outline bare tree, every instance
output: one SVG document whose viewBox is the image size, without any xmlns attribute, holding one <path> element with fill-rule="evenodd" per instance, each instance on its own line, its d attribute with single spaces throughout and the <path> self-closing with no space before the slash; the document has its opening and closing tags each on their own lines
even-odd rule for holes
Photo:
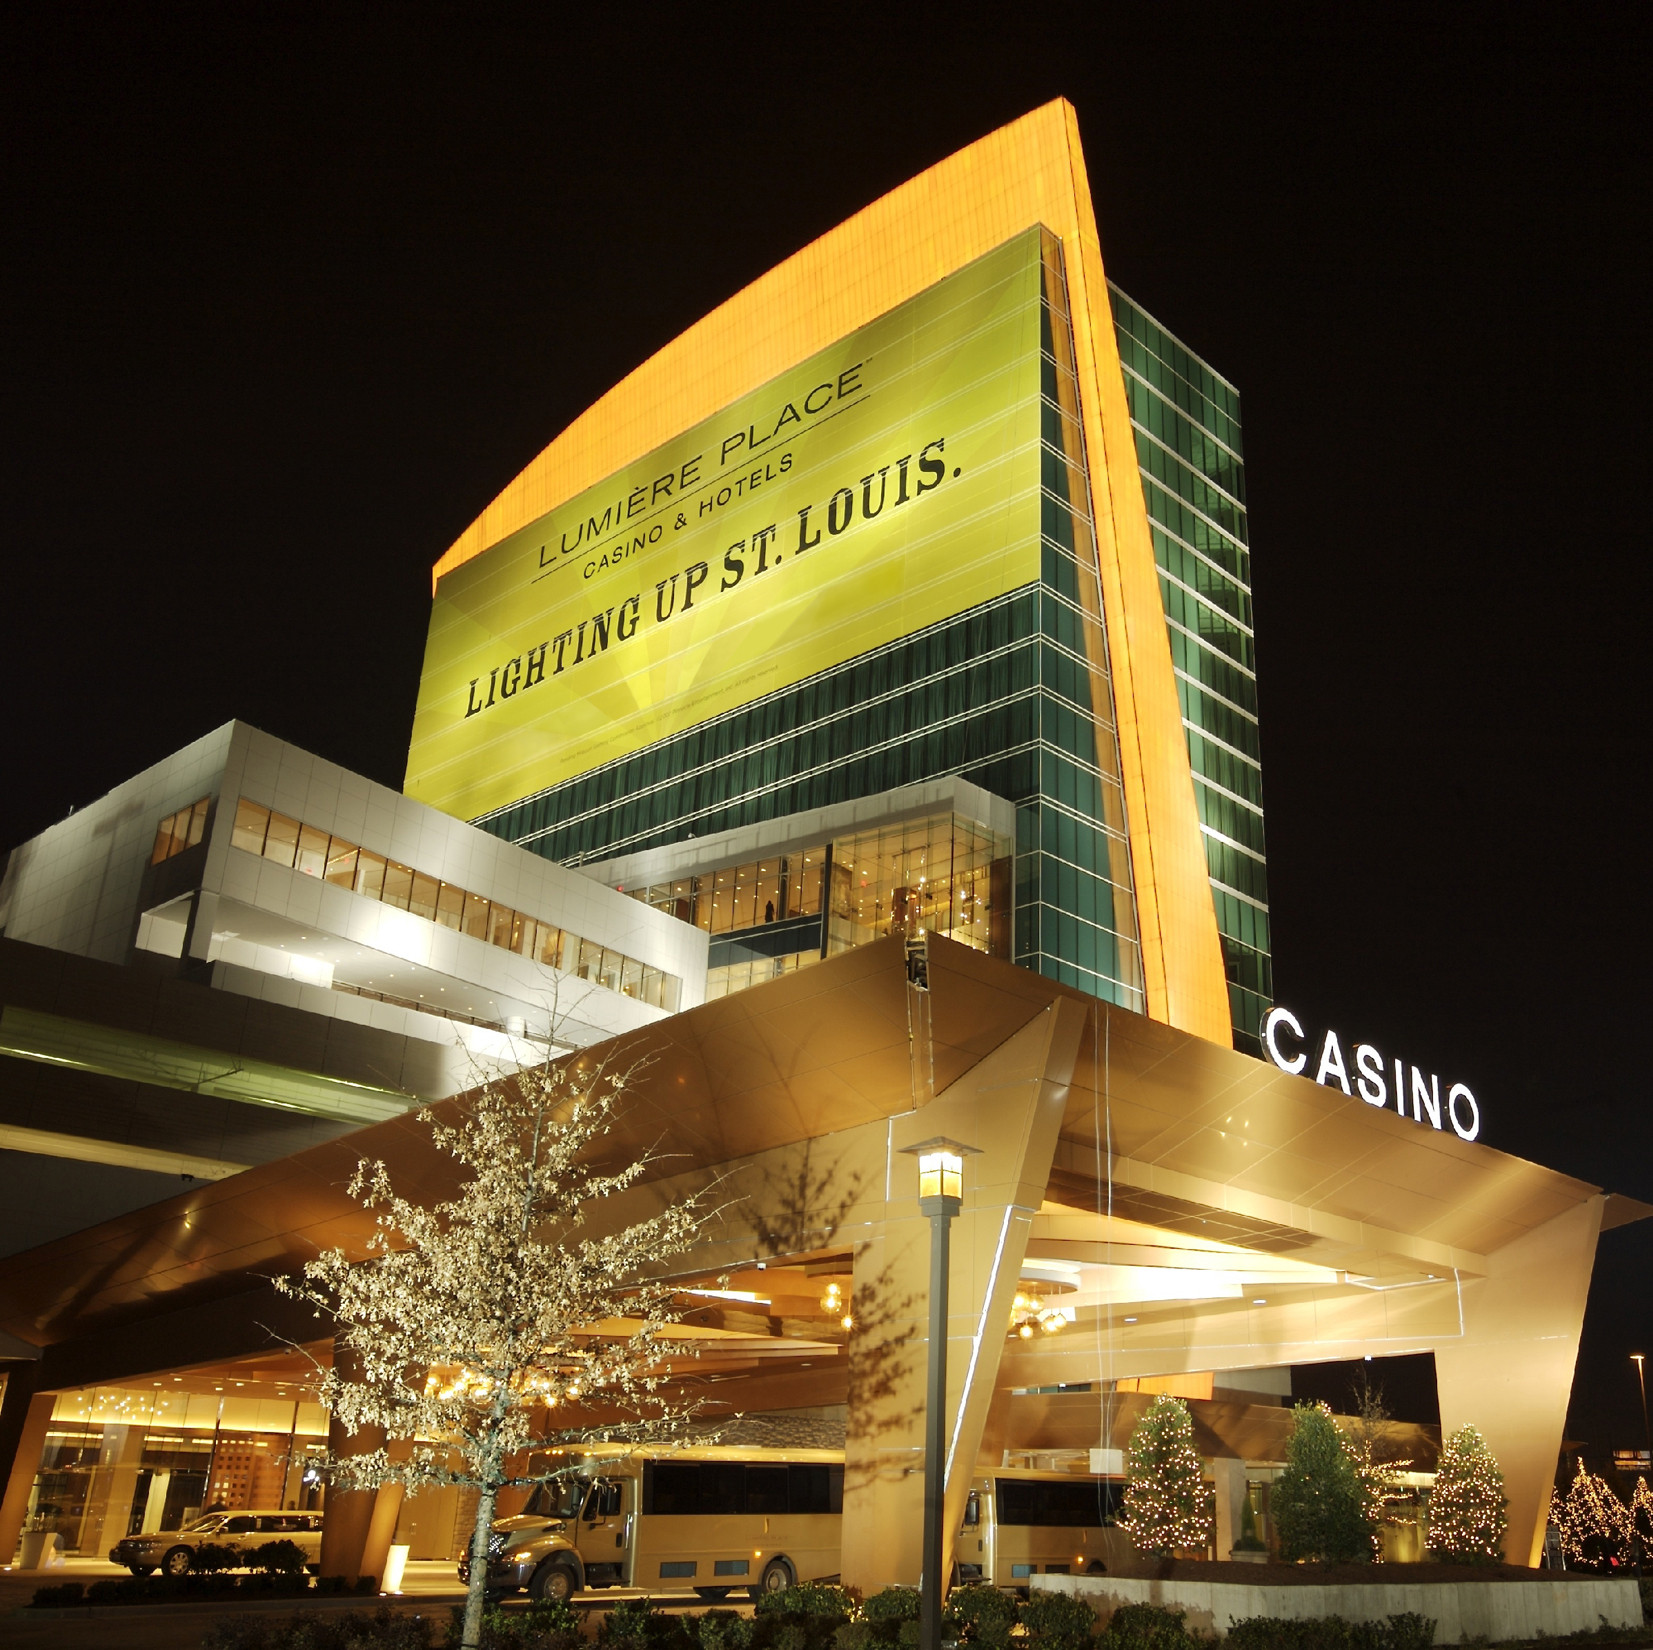
<svg viewBox="0 0 1653 1650">
<path fill-rule="evenodd" d="M 596 1234 L 587 1225 L 594 1206 L 633 1187 L 661 1157 L 649 1151 L 615 1168 L 600 1163 L 601 1147 L 643 1066 L 616 1056 L 605 1062 L 569 1058 L 489 1082 L 460 1101 L 458 1121 L 444 1124 L 431 1110 L 420 1113 L 438 1147 L 467 1170 L 453 1198 L 427 1207 L 396 1192 L 384 1163 L 361 1161 L 349 1192 L 378 1217 L 368 1259 L 354 1262 L 340 1249 L 325 1253 L 276 1287 L 311 1302 L 334 1323 L 334 1361 L 320 1376 L 320 1398 L 351 1432 L 383 1428 L 384 1447 L 327 1463 L 329 1482 L 350 1489 L 458 1485 L 478 1490 L 462 1644 L 479 1644 L 491 1525 L 501 1490 L 538 1484 L 572 1470 L 567 1464 L 521 1471 L 530 1447 L 680 1437 L 696 1408 L 673 1388 L 669 1359 L 692 1352 L 669 1335 L 681 1311 L 673 1286 L 660 1278 L 662 1262 L 689 1249 L 714 1215 L 709 1186 L 619 1229 Z M 601 1424 L 579 1424 L 582 1400 L 602 1405 Z"/>
</svg>

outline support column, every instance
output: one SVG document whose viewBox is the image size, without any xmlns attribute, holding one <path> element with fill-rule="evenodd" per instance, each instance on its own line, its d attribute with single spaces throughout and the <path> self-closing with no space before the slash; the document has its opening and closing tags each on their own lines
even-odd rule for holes
<svg viewBox="0 0 1653 1650">
<path fill-rule="evenodd" d="M 946 1488 L 943 1517 L 943 1576 L 950 1574 L 958 1528 L 998 1380 L 999 1362 L 1033 1216 L 1043 1201 L 1086 1011 L 1065 999 L 1044 1011 L 929 1104 L 893 1123 L 883 1168 L 891 1194 L 855 1249 L 854 1272 L 855 1328 L 851 1335 L 842 1560 L 843 1582 L 868 1594 L 890 1584 L 917 1584 L 921 1567 L 929 1232 L 918 1211 L 916 1164 L 899 1154 L 903 1147 L 939 1133 L 979 1149 L 967 1162 L 963 1206 L 952 1233 L 947 1395 L 944 1416 Z"/>
<path fill-rule="evenodd" d="M 33 1363 L 14 1364 L 8 1372 L 0 1407 L 0 1494 L 0 1566 L 10 1566 L 16 1554 L 29 1498 L 37 1474 L 55 1401 L 55 1394 L 36 1392 L 38 1369 Z"/>
<path fill-rule="evenodd" d="M 1485 1277 L 1465 1280 L 1461 1288 L 1463 1335 L 1434 1345 L 1443 1439 L 1463 1425 L 1472 1424 L 1481 1432 L 1502 1467 L 1509 1504 L 1505 1557 L 1509 1562 L 1536 1567 L 1542 1548 L 1548 1504 L 1561 1444 L 1604 1201 L 1600 1195 L 1567 1211 L 1490 1255 Z"/>
</svg>

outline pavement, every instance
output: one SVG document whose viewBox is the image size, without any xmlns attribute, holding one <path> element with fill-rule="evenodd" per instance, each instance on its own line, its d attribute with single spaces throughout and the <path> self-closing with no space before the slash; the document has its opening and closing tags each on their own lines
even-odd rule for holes
<svg viewBox="0 0 1653 1650">
<path fill-rule="evenodd" d="M 426 1612 L 445 1625 L 450 1607 L 464 1602 L 453 1562 L 409 1562 L 400 1594 L 394 1596 L 199 1602 L 38 1610 L 29 1608 L 37 1587 L 125 1576 L 126 1570 L 103 1561 L 71 1559 L 46 1570 L 23 1571 L 0 1567 L 0 1645 L 6 1650 L 197 1650 L 208 1626 L 220 1616 L 250 1612 L 284 1617 L 298 1611 L 336 1611 L 373 1609 L 383 1602 L 399 1612 Z M 600 1609 L 645 1594 L 635 1589 L 606 1589 L 577 1595 L 576 1605 Z M 654 1595 L 662 1609 L 705 1609 L 705 1603 L 692 1594 Z M 750 1609 L 744 1602 L 731 1599 L 726 1607 Z"/>
</svg>

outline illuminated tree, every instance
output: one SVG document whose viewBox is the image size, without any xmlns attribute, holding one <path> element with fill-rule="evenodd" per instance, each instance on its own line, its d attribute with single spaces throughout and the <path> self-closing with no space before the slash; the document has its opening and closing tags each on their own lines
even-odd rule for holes
<svg viewBox="0 0 1653 1650">
<path fill-rule="evenodd" d="M 1507 1521 L 1503 1474 L 1495 1457 L 1475 1427 L 1465 1425 L 1448 1438 L 1438 1464 L 1436 1483 L 1430 1497 L 1428 1512 L 1428 1548 L 1434 1557 L 1456 1563 L 1493 1563 L 1501 1561 Z"/>
<path fill-rule="evenodd" d="M 1630 1508 L 1636 1535 L 1641 1543 L 1644 1569 L 1653 1552 L 1653 1493 L 1645 1477 L 1639 1477 Z"/>
<path fill-rule="evenodd" d="M 466 1095 L 451 1126 L 421 1112 L 436 1145 L 466 1170 L 452 1199 L 428 1206 L 398 1194 L 383 1163 L 360 1162 L 349 1193 L 378 1216 L 368 1260 L 354 1263 L 339 1249 L 323 1254 L 277 1288 L 315 1303 L 334 1325 L 334 1364 L 320 1373 L 320 1398 L 351 1433 L 383 1428 L 387 1445 L 327 1463 L 329 1482 L 347 1489 L 457 1485 L 478 1490 L 462 1644 L 479 1644 L 490 1530 L 500 1490 L 537 1484 L 572 1469 L 521 1470 L 527 1447 L 668 1437 L 682 1433 L 693 1408 L 670 1397 L 663 1361 L 679 1311 L 672 1287 L 656 1279 L 661 1261 L 689 1247 L 710 1216 L 703 1192 L 599 1237 L 584 1230 L 592 1206 L 634 1188 L 655 1158 L 602 1165 L 600 1151 L 638 1069 L 574 1058 L 525 1070 Z M 601 1425 L 552 1425 L 570 1400 L 601 1403 Z"/>
<path fill-rule="evenodd" d="M 1303 1559 L 1331 1562 L 1370 1562 L 1374 1553 L 1374 1521 L 1368 1516 L 1369 1492 L 1327 1404 L 1296 1405 L 1293 1431 L 1287 1445 L 1286 1464 L 1271 1491 L 1271 1509 L 1278 1532 L 1281 1556 L 1288 1561 Z"/>
<path fill-rule="evenodd" d="M 1187 1404 L 1177 1397 L 1157 1396 L 1133 1431 L 1128 1450 L 1127 1481 L 1119 1523 L 1138 1550 L 1166 1557 L 1175 1550 L 1202 1549 L 1212 1540 L 1203 1469 L 1193 1443 L 1193 1427 Z"/>
<path fill-rule="evenodd" d="M 1358 1414 L 1338 1429 L 1345 1448 L 1350 1457 L 1361 1492 L 1361 1514 L 1371 1530 L 1371 1556 L 1374 1562 L 1382 1562 L 1382 1527 L 1389 1505 L 1397 1496 L 1397 1470 L 1410 1465 L 1410 1460 L 1396 1456 L 1390 1429 L 1392 1417 L 1385 1404 L 1381 1387 L 1374 1387 L 1364 1375 L 1354 1389 Z"/>
<path fill-rule="evenodd" d="M 1606 1571 L 1627 1567 L 1633 1560 L 1635 1527 L 1631 1513 L 1604 1479 L 1588 1471 L 1579 1458 L 1572 1483 L 1565 1493 L 1552 1496 L 1552 1516 L 1560 1531 L 1563 1554 L 1570 1567 Z"/>
</svg>

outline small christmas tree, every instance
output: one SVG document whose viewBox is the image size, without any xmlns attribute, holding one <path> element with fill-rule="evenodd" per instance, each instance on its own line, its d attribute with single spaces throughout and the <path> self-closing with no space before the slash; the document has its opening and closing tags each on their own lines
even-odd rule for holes
<svg viewBox="0 0 1653 1650">
<path fill-rule="evenodd" d="M 1554 1519 L 1560 1530 L 1563 1554 L 1569 1567 L 1610 1572 L 1630 1566 L 1635 1548 L 1633 1516 L 1604 1479 L 1588 1471 L 1579 1458 L 1573 1480 L 1565 1494 L 1556 1496 L 1552 1503 Z"/>
<path fill-rule="evenodd" d="M 1642 1548 L 1642 1560 L 1644 1571 L 1653 1555 L 1653 1493 L 1645 1477 L 1639 1477 L 1630 1508 L 1635 1531 Z"/>
<path fill-rule="evenodd" d="M 1367 1515 L 1368 1489 L 1327 1405 L 1296 1405 L 1286 1464 L 1273 1487 L 1271 1508 L 1278 1532 L 1281 1557 L 1288 1561 L 1361 1562 L 1373 1558 L 1374 1523 Z"/>
<path fill-rule="evenodd" d="M 1466 1425 L 1451 1435 L 1442 1452 L 1428 1510 L 1428 1544 L 1431 1554 L 1442 1561 L 1457 1563 L 1493 1563 L 1501 1560 L 1507 1522 L 1503 1475 L 1495 1457 L 1475 1427 Z"/>
<path fill-rule="evenodd" d="M 1164 1557 L 1177 1550 L 1203 1549 L 1211 1540 L 1203 1470 L 1193 1443 L 1193 1426 L 1185 1401 L 1164 1395 L 1157 1397 L 1133 1431 L 1129 1445 L 1123 1515 L 1119 1521 L 1138 1550 Z"/>
</svg>

